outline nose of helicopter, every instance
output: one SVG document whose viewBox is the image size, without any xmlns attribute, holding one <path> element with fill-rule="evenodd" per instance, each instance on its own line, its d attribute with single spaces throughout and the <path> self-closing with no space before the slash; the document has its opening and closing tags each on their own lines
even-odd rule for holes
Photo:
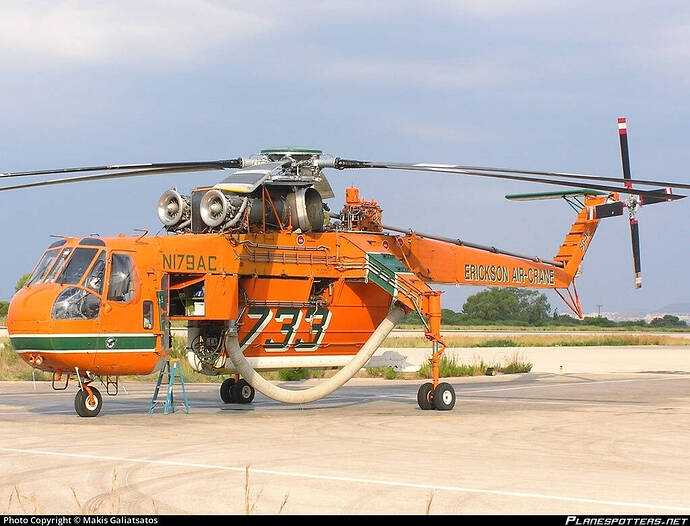
<svg viewBox="0 0 690 526">
<path fill-rule="evenodd" d="M 52 283 L 34 285 L 20 289 L 12 298 L 9 307 L 7 319 L 7 326 L 9 334 L 20 333 L 36 333 L 41 332 L 41 324 L 51 319 L 51 308 L 60 290 L 60 286 Z"/>
</svg>

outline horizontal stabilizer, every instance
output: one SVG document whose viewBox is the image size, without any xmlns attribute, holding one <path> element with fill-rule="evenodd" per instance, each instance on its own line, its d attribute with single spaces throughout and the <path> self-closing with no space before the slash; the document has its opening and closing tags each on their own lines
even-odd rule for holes
<svg viewBox="0 0 690 526">
<path fill-rule="evenodd" d="M 507 200 L 521 201 L 553 199 L 568 197 L 572 197 L 588 195 L 607 195 L 606 192 L 588 189 L 574 190 L 563 189 L 559 191 L 544 192 L 538 193 L 510 194 L 505 196 Z"/>
</svg>

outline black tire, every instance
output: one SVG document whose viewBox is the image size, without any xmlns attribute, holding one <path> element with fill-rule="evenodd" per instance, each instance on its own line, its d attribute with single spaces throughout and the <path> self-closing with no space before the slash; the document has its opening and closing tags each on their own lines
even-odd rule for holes
<svg viewBox="0 0 690 526">
<path fill-rule="evenodd" d="M 418 403 L 419 407 L 423 410 L 429 410 L 433 409 L 433 393 L 434 391 L 432 383 L 426 383 L 421 385 L 418 391 L 417 398 Z"/>
<path fill-rule="evenodd" d="M 452 386 L 447 383 L 440 383 L 434 391 L 433 400 L 434 409 L 445 411 L 452 410 L 455 404 L 456 398 L 455 392 Z"/>
<path fill-rule="evenodd" d="M 251 403 L 254 398 L 255 394 L 255 390 L 245 379 L 241 379 L 233 385 L 231 390 L 233 401 L 238 403 L 245 404 Z"/>
<path fill-rule="evenodd" d="M 223 381 L 220 387 L 220 396 L 223 402 L 227 404 L 228 403 L 234 403 L 235 401 L 233 396 L 232 387 L 234 386 L 235 382 L 234 378 L 228 378 Z"/>
<path fill-rule="evenodd" d="M 102 407 L 102 397 L 99 391 L 95 387 L 90 387 L 94 398 L 94 405 L 90 404 L 89 396 L 85 389 L 81 389 L 75 394 L 74 406 L 77 413 L 80 417 L 94 417 L 98 415 Z"/>
</svg>

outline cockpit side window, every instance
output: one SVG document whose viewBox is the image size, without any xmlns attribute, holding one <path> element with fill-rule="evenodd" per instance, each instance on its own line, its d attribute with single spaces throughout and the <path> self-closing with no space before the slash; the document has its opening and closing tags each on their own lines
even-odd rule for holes
<svg viewBox="0 0 690 526">
<path fill-rule="evenodd" d="M 54 303 L 51 315 L 53 319 L 96 319 L 99 314 L 101 301 L 98 297 L 84 289 L 76 287 L 66 287 L 57 297 Z"/>
<path fill-rule="evenodd" d="M 87 275 L 84 281 L 84 286 L 94 292 L 100 295 L 103 291 L 105 276 L 105 264 L 106 266 L 105 252 L 101 251 L 96 261 Z"/>
<path fill-rule="evenodd" d="M 94 248 L 77 248 L 57 280 L 57 283 L 64 284 L 75 284 L 79 283 L 86 270 L 90 265 L 98 250 Z"/>
<path fill-rule="evenodd" d="M 25 286 L 28 286 L 38 282 L 41 280 L 49 268 L 54 261 L 58 253 L 58 249 L 55 249 L 46 251 L 36 267 L 34 271 L 27 281 Z"/>
<path fill-rule="evenodd" d="M 48 283 L 49 282 L 54 281 L 55 277 L 73 250 L 70 248 L 64 248 L 60 254 L 56 262 L 46 276 L 44 282 Z"/>
<path fill-rule="evenodd" d="M 130 256 L 126 254 L 113 254 L 111 264 L 108 291 L 107 300 L 125 303 L 132 300 L 134 289 L 132 272 L 133 268 L 132 260 Z"/>
</svg>

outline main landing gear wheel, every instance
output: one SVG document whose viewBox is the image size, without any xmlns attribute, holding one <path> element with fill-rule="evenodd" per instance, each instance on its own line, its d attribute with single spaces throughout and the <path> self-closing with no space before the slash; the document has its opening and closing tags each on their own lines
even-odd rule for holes
<svg viewBox="0 0 690 526">
<path fill-rule="evenodd" d="M 74 402 L 74 406 L 77 413 L 80 417 L 94 417 L 98 415 L 102 407 L 102 397 L 99 391 L 95 387 L 90 387 L 90 389 L 93 394 L 93 403 L 90 399 L 88 392 L 84 389 L 77 391 Z"/>
<path fill-rule="evenodd" d="M 455 391 L 451 385 L 447 383 L 440 383 L 434 391 L 433 398 L 433 405 L 435 409 L 445 411 L 453 409 L 456 399 Z"/>
<path fill-rule="evenodd" d="M 233 397 L 232 390 L 235 383 L 235 378 L 228 378 L 223 381 L 220 387 L 220 394 L 221 398 L 224 403 L 232 403 L 236 401 Z"/>
<path fill-rule="evenodd" d="M 423 410 L 429 410 L 433 409 L 433 395 L 434 389 L 432 383 L 426 383 L 421 385 L 418 391 L 417 398 L 418 403 L 419 407 Z"/>
<path fill-rule="evenodd" d="M 447 383 L 441 383 L 434 389 L 432 383 L 425 383 L 418 389 L 417 399 L 419 407 L 423 410 L 429 410 L 434 409 L 444 411 L 452 410 L 456 401 L 455 391 L 451 385 Z"/>
<path fill-rule="evenodd" d="M 237 383 L 232 386 L 231 391 L 233 401 L 239 403 L 243 404 L 247 404 L 251 402 L 254 398 L 255 394 L 255 389 L 244 379 L 240 379 Z"/>
</svg>

